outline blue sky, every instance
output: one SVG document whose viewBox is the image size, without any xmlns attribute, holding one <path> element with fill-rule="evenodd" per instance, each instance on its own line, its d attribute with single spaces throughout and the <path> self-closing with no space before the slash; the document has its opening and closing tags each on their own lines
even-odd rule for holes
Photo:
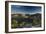
<svg viewBox="0 0 46 34">
<path fill-rule="evenodd" d="M 41 7 L 39 6 L 27 6 L 15 5 L 11 5 L 11 12 L 12 14 L 16 13 L 14 14 L 19 13 L 23 13 L 28 14 L 37 13 L 41 13 Z"/>
</svg>

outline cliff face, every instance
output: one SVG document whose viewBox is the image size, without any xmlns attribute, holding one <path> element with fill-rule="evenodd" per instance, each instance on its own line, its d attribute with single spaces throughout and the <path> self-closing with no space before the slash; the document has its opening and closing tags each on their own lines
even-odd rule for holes
<svg viewBox="0 0 46 34">
<path fill-rule="evenodd" d="M 41 27 L 41 14 L 37 14 L 39 13 L 32 15 L 31 16 L 33 20 L 32 25 L 32 26 L 37 27 Z"/>
</svg>

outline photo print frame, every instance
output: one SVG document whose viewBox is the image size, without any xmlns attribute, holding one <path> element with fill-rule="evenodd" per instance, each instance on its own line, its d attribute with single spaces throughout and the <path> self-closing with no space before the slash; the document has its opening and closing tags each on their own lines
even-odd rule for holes
<svg viewBox="0 0 46 34">
<path fill-rule="evenodd" d="M 10 33 L 23 32 L 27 32 L 40 31 L 44 31 L 45 29 L 45 3 L 32 2 L 28 2 L 16 1 L 5 1 L 5 31 L 6 33 Z"/>
</svg>

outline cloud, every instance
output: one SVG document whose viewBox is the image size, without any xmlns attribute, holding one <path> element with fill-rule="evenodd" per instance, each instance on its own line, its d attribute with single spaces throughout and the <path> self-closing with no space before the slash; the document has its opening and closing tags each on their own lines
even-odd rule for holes
<svg viewBox="0 0 46 34">
<path fill-rule="evenodd" d="M 33 6 L 22 6 L 16 5 L 12 5 L 11 9 L 11 13 L 14 14 L 18 14 L 16 13 L 23 14 L 32 14 L 37 13 L 41 13 L 41 7 Z"/>
<path fill-rule="evenodd" d="M 38 11 L 32 12 L 27 12 L 17 11 L 13 11 L 10 13 L 15 14 L 32 14 L 39 13 L 43 13 L 40 11 L 36 12 Z"/>
</svg>

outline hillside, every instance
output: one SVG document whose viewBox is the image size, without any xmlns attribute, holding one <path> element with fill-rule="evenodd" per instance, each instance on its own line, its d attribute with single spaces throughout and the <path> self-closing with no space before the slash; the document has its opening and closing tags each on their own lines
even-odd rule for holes
<svg viewBox="0 0 46 34">
<path fill-rule="evenodd" d="M 39 13 L 35 13 L 37 14 L 31 14 L 33 15 L 28 14 L 24 14 L 24 16 L 21 14 L 13 14 L 11 15 L 12 19 L 12 26 L 13 24 L 12 28 L 21 28 L 25 27 L 23 28 L 28 27 L 33 27 L 31 26 L 36 27 L 41 27 L 41 14 Z M 17 20 L 17 24 L 16 22 Z"/>
</svg>

